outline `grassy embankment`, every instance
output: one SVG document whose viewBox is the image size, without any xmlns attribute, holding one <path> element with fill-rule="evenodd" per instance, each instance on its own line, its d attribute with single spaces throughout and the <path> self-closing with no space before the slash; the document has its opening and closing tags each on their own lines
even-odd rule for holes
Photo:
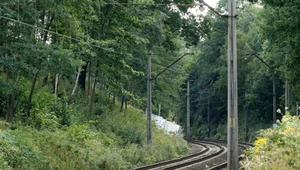
<svg viewBox="0 0 300 170">
<path fill-rule="evenodd" d="M 112 109 L 108 107 L 102 107 L 101 113 L 84 122 L 76 121 L 71 121 L 68 126 L 59 124 L 64 118 L 57 117 L 48 110 L 39 110 L 35 112 L 31 124 L 25 125 L 17 122 L 10 124 L 0 120 L 0 169 L 8 170 L 12 169 L 33 170 L 37 170 L 41 169 L 49 170 L 53 169 L 57 170 L 76 169 L 84 170 L 99 169 L 105 170 L 132 169 L 135 167 L 177 157 L 188 153 L 188 144 L 181 138 L 173 138 L 153 126 L 153 141 L 151 145 L 146 145 L 146 117 L 140 110 L 130 107 L 125 111 L 120 113 L 116 107 Z M 72 119 L 79 119 L 78 114 L 74 114 Z"/>
</svg>

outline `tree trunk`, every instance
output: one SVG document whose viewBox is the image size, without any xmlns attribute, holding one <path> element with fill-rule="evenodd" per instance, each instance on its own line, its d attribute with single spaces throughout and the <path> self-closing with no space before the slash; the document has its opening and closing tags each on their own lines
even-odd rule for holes
<svg viewBox="0 0 300 170">
<path fill-rule="evenodd" d="M 92 114 L 93 110 L 94 100 L 95 94 L 95 90 L 97 82 L 98 70 L 99 69 L 97 69 L 95 75 L 95 77 L 92 91 L 91 96 L 89 108 L 89 113 Z M 97 63 L 97 67 L 99 66 Z"/>
<path fill-rule="evenodd" d="M 50 16 L 50 19 L 45 28 L 47 30 L 49 30 L 51 26 L 54 19 L 55 18 Z M 48 31 L 45 31 L 43 37 L 43 42 L 45 43 L 47 41 L 48 37 Z"/>
<path fill-rule="evenodd" d="M 90 101 L 89 109 L 89 113 L 92 114 L 93 110 L 94 100 L 95 93 L 96 79 L 95 80 L 93 87 L 91 96 Z"/>
<path fill-rule="evenodd" d="M 10 105 L 7 115 L 6 120 L 8 122 L 12 122 L 14 113 L 15 98 L 16 94 L 16 89 L 14 88 L 11 96 Z M 19 78 L 18 76 L 16 83 L 17 84 Z"/>
<path fill-rule="evenodd" d="M 86 81 L 86 75 L 88 63 L 83 66 L 81 71 L 80 72 L 78 83 L 78 87 L 79 86 L 81 90 L 85 91 L 86 84 L 85 79 Z"/>
<path fill-rule="evenodd" d="M 81 67 L 79 67 L 76 78 L 74 87 L 68 101 L 68 104 L 71 104 L 73 97 L 77 88 L 77 86 L 79 78 Z"/>
<path fill-rule="evenodd" d="M 92 91 L 89 108 L 89 113 L 92 114 L 93 110 L 94 100 L 95 94 L 95 90 L 97 81 L 96 76 L 95 78 Z"/>
<path fill-rule="evenodd" d="M 115 104 L 116 100 L 116 96 L 115 98 L 116 94 L 114 94 L 113 99 L 113 104 Z"/>
<path fill-rule="evenodd" d="M 110 103 L 110 98 L 112 97 L 110 97 L 112 93 L 113 92 L 109 92 L 108 94 L 108 98 L 107 99 L 109 105 Z"/>
<path fill-rule="evenodd" d="M 7 96 L 6 106 L 7 104 L 6 108 L 7 106 L 6 115 L 6 121 L 7 119 L 7 118 L 10 113 L 9 114 L 10 109 L 10 105 L 11 97 L 12 96 L 8 95 Z M 6 72 L 6 82 L 8 85 L 9 81 L 9 75 L 10 75 L 8 70 L 6 70 L 7 74 Z"/>
<path fill-rule="evenodd" d="M 113 95 L 113 103 L 115 106 L 117 96 L 118 94 L 117 90 L 114 90 Z M 119 78 L 117 76 L 115 80 L 116 87 L 120 87 L 118 86 L 119 82 Z"/>
<path fill-rule="evenodd" d="M 120 112 L 124 112 L 123 111 L 125 100 L 125 95 L 123 95 L 122 98 L 121 103 Z"/>
<path fill-rule="evenodd" d="M 87 101 L 89 104 L 90 92 L 91 78 L 91 62 L 92 61 L 88 62 L 88 78 L 87 93 Z"/>
<path fill-rule="evenodd" d="M 54 93 L 57 97 L 58 86 L 59 76 L 58 72 L 55 77 L 54 89 Z"/>
<path fill-rule="evenodd" d="M 48 75 L 44 77 L 43 80 L 42 85 L 43 87 L 47 85 L 48 81 Z"/>
<path fill-rule="evenodd" d="M 46 17 L 45 15 L 45 11 L 43 11 L 42 16 L 39 18 L 43 18 L 41 19 L 44 26 L 45 21 L 45 18 L 50 18 L 49 22 L 47 23 L 45 29 L 48 30 L 49 30 L 53 22 L 54 19 L 55 18 L 50 16 Z M 45 34 L 41 35 L 44 43 L 46 43 L 48 38 L 48 31 L 44 31 L 44 33 Z M 50 75 L 48 75 L 44 77 L 43 80 L 43 86 L 46 86 L 48 82 Z"/>
<path fill-rule="evenodd" d="M 8 119 L 8 115 L 10 114 L 9 110 L 10 112 L 10 106 L 11 96 L 9 95 L 7 95 L 7 102 L 6 100 L 7 104 L 6 108 L 7 106 L 6 117 L 6 122 Z"/>
<path fill-rule="evenodd" d="M 30 117 L 30 112 L 32 105 L 31 107 L 31 103 L 33 95 L 34 90 L 38 76 L 38 73 L 40 72 L 37 72 L 34 77 L 34 79 L 33 79 L 31 88 L 28 100 L 27 107 L 27 116 Z"/>
</svg>

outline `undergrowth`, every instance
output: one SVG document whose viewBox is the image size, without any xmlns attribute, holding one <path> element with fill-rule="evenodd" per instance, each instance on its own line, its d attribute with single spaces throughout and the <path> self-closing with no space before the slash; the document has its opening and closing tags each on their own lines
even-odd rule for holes
<svg viewBox="0 0 300 170">
<path fill-rule="evenodd" d="M 74 123 L 67 126 L 58 125 L 62 119 L 55 117 L 55 114 L 48 110 L 44 113 L 42 109 L 35 113 L 42 115 L 38 119 L 39 124 L 28 125 L 24 125 L 20 123 L 9 124 L 0 120 L 0 169 L 8 170 L 13 169 L 61 170 L 70 169 L 90 170 L 91 169 L 116 170 L 134 169 L 135 167 L 153 163 L 160 161 L 177 157 L 188 153 L 188 145 L 181 137 L 173 138 L 165 133 L 153 126 L 153 139 L 152 144 L 146 145 L 146 119 L 144 113 L 131 107 L 124 112 L 119 112 L 113 109 L 106 108 L 102 108 L 102 113 L 83 123 Z M 50 121 L 57 121 L 53 124 L 44 121 L 49 117 L 42 117 L 43 114 L 50 114 L 54 118 Z"/>
</svg>

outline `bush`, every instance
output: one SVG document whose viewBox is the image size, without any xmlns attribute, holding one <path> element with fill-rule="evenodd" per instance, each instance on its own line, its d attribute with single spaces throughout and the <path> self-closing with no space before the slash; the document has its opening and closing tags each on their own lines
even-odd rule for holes
<svg viewBox="0 0 300 170">
<path fill-rule="evenodd" d="M 0 167 L 3 169 L 50 169 L 49 164 L 44 158 L 41 152 L 32 144 L 31 139 L 28 139 L 23 133 L 23 131 L 17 130 L 11 131 L 13 130 L 6 130 L 0 133 L 0 148 L 1 152 L 0 157 Z"/>
<path fill-rule="evenodd" d="M 57 118 L 55 113 L 50 111 L 48 108 L 43 108 L 41 109 L 35 108 L 31 110 L 31 114 L 30 123 L 32 125 L 36 128 L 40 130 L 42 129 L 55 130 L 59 127 L 59 119 Z"/>
<path fill-rule="evenodd" d="M 81 105 L 78 105 L 76 108 L 75 105 L 70 105 L 67 103 L 67 99 L 64 97 L 59 98 L 52 94 L 42 89 L 33 96 L 32 103 L 32 108 L 30 111 L 30 119 L 29 124 L 38 129 L 47 129 L 54 130 L 62 126 L 69 126 L 75 123 L 79 122 L 83 122 L 82 116 L 82 112 L 77 107 L 81 107 Z"/>
<path fill-rule="evenodd" d="M 300 152 L 300 121 L 298 117 L 290 116 L 288 112 L 283 118 L 281 123 L 278 122 L 278 127 L 271 129 L 263 130 L 260 135 L 254 143 L 254 147 L 246 150 L 245 155 L 246 160 L 242 162 L 244 168 L 247 169 L 258 169 L 256 170 L 265 169 L 277 169 L 280 167 L 281 170 L 285 170 L 300 169 L 300 164 L 299 160 Z"/>
</svg>

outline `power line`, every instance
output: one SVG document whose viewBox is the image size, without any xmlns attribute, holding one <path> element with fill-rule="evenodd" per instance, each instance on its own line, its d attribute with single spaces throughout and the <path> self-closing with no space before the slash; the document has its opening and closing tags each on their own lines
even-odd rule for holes
<svg viewBox="0 0 300 170">
<path fill-rule="evenodd" d="M 1 18 L 17 23 L 30 27 L 35 29 L 39 29 L 43 31 L 48 32 L 52 34 L 55 34 L 64 38 L 65 38 L 79 42 L 82 42 L 80 39 L 74 38 L 73 37 L 58 33 L 44 28 L 38 27 L 36 25 L 32 25 L 21 21 L 20 20 L 16 20 L 11 18 L 0 15 L 0 19 Z M 115 53 L 113 49 L 109 49 L 98 46 L 99 45 L 92 44 L 86 41 L 84 41 L 83 42 L 84 43 L 92 47 L 98 48 L 103 50 L 106 51 L 113 53 Z"/>
<path fill-rule="evenodd" d="M 117 2 L 105 3 L 105 5 L 116 5 L 133 6 L 152 6 L 156 7 L 161 6 L 171 6 L 186 7 L 201 6 L 205 6 L 207 7 L 216 14 L 221 17 L 227 17 L 227 15 L 223 15 L 220 13 L 215 9 L 208 4 L 202 0 L 199 0 L 199 3 L 152 3 L 154 4 L 146 3 L 125 3 Z M 26 6 L 23 4 L 16 4 L 0 3 L 0 6 Z"/>
<path fill-rule="evenodd" d="M 26 6 L 23 4 L 14 4 L 4 3 L 0 3 L 0 6 Z"/>
<path fill-rule="evenodd" d="M 274 71 L 274 68 L 272 67 L 268 64 L 261 58 L 257 55 L 259 54 L 253 53 L 249 54 L 246 55 L 252 55 L 256 57 L 258 59 L 265 65 L 270 69 L 273 71 Z"/>
<path fill-rule="evenodd" d="M 192 3 L 194 4 L 190 3 L 181 4 L 171 3 L 156 3 L 152 4 L 148 3 L 150 4 L 144 3 L 118 3 L 114 2 L 112 3 L 104 3 L 107 5 L 120 5 L 118 4 L 129 6 L 173 6 L 171 5 L 180 6 L 201 6 L 204 4 L 202 3 Z"/>
<path fill-rule="evenodd" d="M 104 3 L 107 5 L 116 5 L 133 6 L 157 6 L 155 7 L 162 6 L 184 6 L 188 7 L 199 6 L 205 6 L 207 7 L 216 14 L 221 17 L 227 17 L 227 15 L 223 15 L 220 13 L 215 9 L 208 4 L 202 0 L 198 0 L 201 2 L 199 3 L 186 3 L 182 4 L 176 3 L 156 3 L 152 4 L 148 3 L 150 4 L 142 3 L 119 3 L 115 2 L 111 3 Z"/>
</svg>

